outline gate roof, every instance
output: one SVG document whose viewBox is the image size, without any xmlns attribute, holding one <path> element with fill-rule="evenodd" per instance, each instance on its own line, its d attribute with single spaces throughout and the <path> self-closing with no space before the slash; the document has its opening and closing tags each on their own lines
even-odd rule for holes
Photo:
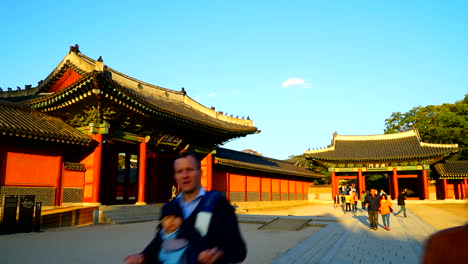
<svg viewBox="0 0 468 264">
<path fill-rule="evenodd" d="M 305 154 L 308 158 L 323 161 L 345 162 L 350 161 L 356 162 L 375 161 L 386 161 L 399 160 L 422 159 L 436 157 L 445 156 L 455 152 L 459 149 L 457 144 L 434 144 L 422 142 L 417 130 L 409 130 L 411 131 L 391 134 L 359 136 L 345 136 L 334 134 L 332 144 L 326 148 L 322 149 L 305 151 Z"/>
</svg>

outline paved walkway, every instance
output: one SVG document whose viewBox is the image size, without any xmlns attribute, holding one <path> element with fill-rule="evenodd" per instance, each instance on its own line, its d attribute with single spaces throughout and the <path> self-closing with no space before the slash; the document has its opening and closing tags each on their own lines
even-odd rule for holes
<svg viewBox="0 0 468 264">
<path fill-rule="evenodd" d="M 343 217 L 343 218 L 351 221 L 335 222 L 331 222 L 319 232 L 304 241 L 277 259 L 272 263 L 330 263 L 334 264 L 357 263 L 418 263 L 423 250 L 422 246 L 426 238 L 436 230 L 410 212 L 408 218 L 396 217 L 392 217 L 391 222 L 391 231 L 384 230 L 381 223 L 377 231 L 368 228 L 367 212 L 363 213 L 359 212 L 355 215 L 349 214 Z"/>
<path fill-rule="evenodd" d="M 322 223 L 321 219 L 334 219 L 340 221 L 327 221 L 328 225 L 271 262 L 277 264 L 290 263 L 344 264 L 355 263 L 419 263 L 424 249 L 424 244 L 428 236 L 439 230 L 416 215 L 412 211 L 407 210 L 408 218 L 391 215 L 391 232 L 383 229 L 381 217 L 379 215 L 379 229 L 376 231 L 369 228 L 367 212 L 360 210 L 356 214 L 346 213 L 340 208 L 334 208 L 330 205 L 318 205 L 316 206 L 305 206 L 287 210 L 288 215 L 312 216 L 313 223 Z M 438 211 L 438 221 L 449 221 L 453 226 L 462 225 L 468 222 L 468 219 L 446 212 L 442 214 Z M 432 211 L 435 209 L 424 205 L 413 205 L 418 207 L 420 211 Z M 282 214 L 277 211 L 264 211 L 263 214 Z M 466 209 L 466 205 L 460 205 L 462 209 Z M 400 208 L 394 205 L 394 209 Z"/>
</svg>

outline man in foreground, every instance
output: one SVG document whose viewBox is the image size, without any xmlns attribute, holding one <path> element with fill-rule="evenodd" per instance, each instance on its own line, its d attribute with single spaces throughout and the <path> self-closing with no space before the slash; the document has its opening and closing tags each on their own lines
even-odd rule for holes
<svg viewBox="0 0 468 264">
<path fill-rule="evenodd" d="M 370 228 L 376 230 L 378 229 L 378 219 L 380 203 L 380 197 L 377 193 L 377 189 L 371 189 L 369 194 L 366 196 L 365 201 L 366 206 L 367 204 L 368 212 L 368 217 L 370 225 Z"/>
<path fill-rule="evenodd" d="M 208 192 L 201 186 L 201 164 L 199 159 L 194 153 L 188 152 L 183 152 L 176 159 L 174 163 L 174 177 L 177 183 L 180 187 L 181 192 L 175 199 L 171 201 L 172 205 L 179 206 L 182 210 L 184 218 L 183 225 L 188 228 L 192 228 L 199 232 L 202 237 L 214 245 L 211 249 L 207 249 L 200 252 L 197 259 L 198 263 L 210 264 L 215 263 L 231 263 L 242 262 L 246 257 L 247 252 L 245 243 L 240 233 L 237 218 L 232 207 L 226 199 L 218 193 L 212 191 Z M 156 241 L 154 238 L 142 253 L 127 256 L 124 260 L 126 264 L 139 264 L 143 263 L 148 264 L 159 263 L 158 258 L 159 249 Z"/>
</svg>

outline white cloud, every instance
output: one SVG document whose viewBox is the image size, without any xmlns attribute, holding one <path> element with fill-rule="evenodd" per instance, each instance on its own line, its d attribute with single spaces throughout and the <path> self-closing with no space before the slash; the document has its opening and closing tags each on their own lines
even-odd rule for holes
<svg viewBox="0 0 468 264">
<path fill-rule="evenodd" d="M 199 101 L 201 98 L 201 96 L 200 95 L 196 95 L 194 98 L 195 101 Z"/>
<path fill-rule="evenodd" d="M 311 86 L 305 80 L 298 78 L 289 78 L 281 84 L 283 88 L 293 87 L 306 88 L 310 88 Z"/>
<path fill-rule="evenodd" d="M 209 93 L 207 96 L 211 98 L 214 97 L 218 96 L 215 94 L 217 93 Z"/>
</svg>

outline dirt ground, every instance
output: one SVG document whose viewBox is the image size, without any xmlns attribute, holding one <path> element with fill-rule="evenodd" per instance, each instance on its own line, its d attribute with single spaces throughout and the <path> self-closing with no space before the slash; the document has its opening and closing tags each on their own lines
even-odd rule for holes
<svg viewBox="0 0 468 264">
<path fill-rule="evenodd" d="M 407 204 L 406 207 L 419 217 L 427 222 L 437 229 L 440 230 L 456 226 L 463 225 L 468 223 L 468 203 L 462 204 Z M 399 210 L 398 207 L 394 207 L 394 209 Z"/>
</svg>

